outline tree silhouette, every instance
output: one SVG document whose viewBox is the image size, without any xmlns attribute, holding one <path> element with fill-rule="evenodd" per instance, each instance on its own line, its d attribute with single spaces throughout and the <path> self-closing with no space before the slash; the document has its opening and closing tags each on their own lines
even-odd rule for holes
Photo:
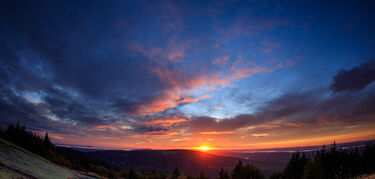
<svg viewBox="0 0 375 179">
<path fill-rule="evenodd" d="M 204 170 L 202 170 L 199 175 L 199 179 L 211 179 L 209 177 L 205 175 Z"/>
<path fill-rule="evenodd" d="M 181 174 L 181 173 L 178 168 L 177 165 L 173 172 L 172 178 L 177 179 Z"/>
<path fill-rule="evenodd" d="M 51 148 L 52 146 L 52 144 L 48 136 L 48 132 L 47 131 L 43 140 L 44 145 L 48 148 Z"/>
<path fill-rule="evenodd" d="M 297 152 L 292 155 L 289 162 L 286 167 L 284 173 L 287 179 L 288 178 L 293 179 L 297 179 L 302 178 L 302 177 L 304 173 L 304 168 L 306 164 L 307 160 L 306 155 L 304 154 L 301 156 L 299 152 Z"/>
<path fill-rule="evenodd" d="M 349 151 L 341 150 L 343 149 L 338 150 L 335 141 L 332 145 L 330 150 L 326 150 L 325 146 L 320 150 L 316 151 L 316 153 L 311 158 L 304 155 L 301 156 L 299 152 L 292 155 L 284 171 L 285 172 L 273 174 L 270 178 L 291 178 L 296 179 L 303 178 L 310 179 L 319 178 L 323 179 L 327 178 L 355 178 L 360 175 L 372 173 L 375 171 L 375 165 L 373 161 L 375 161 L 375 146 L 368 143 L 365 147 L 362 156 L 357 147 L 353 150 Z"/>
<path fill-rule="evenodd" d="M 219 179 L 229 179 L 229 176 L 226 171 L 222 170 L 224 169 L 222 167 L 219 173 L 218 178 Z"/>
<path fill-rule="evenodd" d="M 233 179 L 238 178 L 257 179 L 263 179 L 266 177 L 259 171 L 260 170 L 252 165 L 248 165 L 248 164 L 245 166 L 242 165 L 242 161 L 239 161 L 238 163 L 232 171 L 232 173 L 231 175 Z"/>
</svg>

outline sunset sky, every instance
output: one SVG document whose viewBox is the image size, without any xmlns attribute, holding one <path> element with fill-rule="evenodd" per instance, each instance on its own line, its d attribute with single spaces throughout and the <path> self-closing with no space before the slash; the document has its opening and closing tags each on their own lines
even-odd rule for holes
<svg viewBox="0 0 375 179">
<path fill-rule="evenodd" d="M 54 143 L 85 147 L 128 149 L 135 148 L 169 149 L 174 148 L 193 148 L 203 146 L 221 149 L 247 149 L 328 144 L 334 141 L 341 142 L 375 139 L 375 53 L 375 2 L 371 0 L 336 1 L 306 1 L 296 0 L 272 1 L 107 1 L 22 1 L 4 0 L 0 6 L 0 125 L 4 127 L 19 122 L 31 130 L 43 133 L 48 132 Z"/>
</svg>

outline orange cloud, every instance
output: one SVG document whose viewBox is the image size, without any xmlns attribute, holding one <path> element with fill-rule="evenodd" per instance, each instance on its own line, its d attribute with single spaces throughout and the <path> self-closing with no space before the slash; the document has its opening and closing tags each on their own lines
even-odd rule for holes
<svg viewBox="0 0 375 179">
<path fill-rule="evenodd" d="M 132 129 L 133 129 L 133 127 L 128 125 L 115 125 L 117 126 L 113 125 L 96 125 L 94 129 L 98 131 L 114 130 L 123 129 L 127 130 Z"/>
<path fill-rule="evenodd" d="M 179 123 L 185 122 L 188 120 L 186 119 L 181 118 L 177 118 L 175 119 L 159 120 L 147 121 L 149 122 L 143 122 L 143 124 L 151 126 L 156 125 L 160 125 L 164 127 L 166 127 Z"/>
<path fill-rule="evenodd" d="M 252 134 L 253 137 L 265 137 L 269 135 L 270 134 Z"/>
<path fill-rule="evenodd" d="M 95 126 L 95 130 L 100 131 L 105 131 L 109 129 L 114 129 L 116 128 L 112 125 L 97 125 L 99 126 Z"/>
<path fill-rule="evenodd" d="M 277 125 L 259 125 L 258 127 L 262 128 L 267 129 L 279 128 L 281 126 Z"/>
<path fill-rule="evenodd" d="M 187 137 L 185 138 L 179 138 L 171 139 L 170 141 L 174 142 L 178 142 L 191 140 L 191 138 Z"/>
<path fill-rule="evenodd" d="M 152 131 L 144 133 L 147 135 L 161 135 L 165 133 L 167 131 L 162 130 L 160 131 Z"/>
<path fill-rule="evenodd" d="M 329 117 L 319 117 L 317 120 L 317 124 L 320 125 L 327 125 L 332 124 L 341 125 L 345 124 L 344 119 L 343 121 L 344 117 L 342 117 L 335 115 L 337 116 Z"/>
<path fill-rule="evenodd" d="M 187 103 L 191 103 L 206 99 L 210 98 L 210 96 L 209 95 L 205 95 L 198 98 L 193 98 L 189 97 L 185 98 L 174 94 L 172 93 L 167 96 L 164 97 L 164 99 L 156 99 L 151 102 L 152 103 L 141 105 L 139 105 L 139 107 L 141 111 L 141 113 L 146 114 L 150 114 L 158 112 L 167 110 L 168 109 L 176 107 L 179 104 Z"/>
<path fill-rule="evenodd" d="M 294 123 L 290 122 L 283 125 L 286 125 L 284 126 L 295 127 L 300 127 L 307 126 L 310 124 L 298 123 Z"/>
<path fill-rule="evenodd" d="M 218 110 L 222 110 L 224 108 L 221 106 L 215 106 L 214 109 Z"/>
<path fill-rule="evenodd" d="M 206 135 L 215 135 L 226 134 L 230 134 L 234 132 L 222 131 L 210 131 L 208 132 L 202 132 L 199 134 Z"/>
</svg>

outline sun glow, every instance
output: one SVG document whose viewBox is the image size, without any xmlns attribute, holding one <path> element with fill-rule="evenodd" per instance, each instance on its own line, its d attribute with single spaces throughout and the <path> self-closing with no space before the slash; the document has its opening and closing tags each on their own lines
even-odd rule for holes
<svg viewBox="0 0 375 179">
<path fill-rule="evenodd" d="M 206 146 L 200 146 L 202 147 L 197 147 L 198 150 L 207 151 L 212 149 L 214 149 Z"/>
</svg>

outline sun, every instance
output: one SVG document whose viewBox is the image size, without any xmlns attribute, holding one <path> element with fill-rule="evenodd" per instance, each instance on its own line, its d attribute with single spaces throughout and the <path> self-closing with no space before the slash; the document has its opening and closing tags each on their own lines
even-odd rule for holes
<svg viewBox="0 0 375 179">
<path fill-rule="evenodd" d="M 207 151 L 212 149 L 212 148 L 205 146 L 200 146 L 202 147 L 198 147 L 196 148 L 203 151 Z"/>
</svg>

